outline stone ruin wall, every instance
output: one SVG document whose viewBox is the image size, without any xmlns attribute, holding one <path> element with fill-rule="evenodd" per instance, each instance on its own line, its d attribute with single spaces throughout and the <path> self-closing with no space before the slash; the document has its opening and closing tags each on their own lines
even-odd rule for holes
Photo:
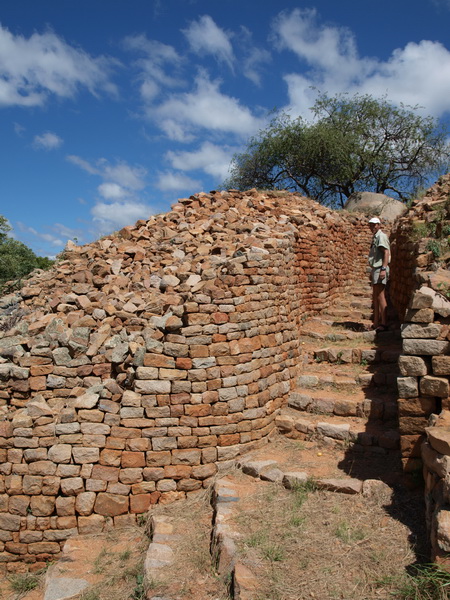
<svg viewBox="0 0 450 600">
<path fill-rule="evenodd" d="M 444 241 L 441 253 L 437 260 L 432 250 L 439 239 L 446 240 L 445 228 L 450 228 L 450 175 L 445 175 L 419 200 L 414 202 L 408 214 L 398 222 L 393 236 L 394 242 L 393 259 L 396 263 L 394 269 L 393 284 L 398 291 L 396 296 L 398 312 L 402 317 L 403 352 L 399 359 L 399 367 L 402 376 L 398 378 L 399 406 L 399 429 L 401 437 L 402 460 L 405 471 L 419 476 L 423 473 L 425 485 L 426 519 L 429 534 L 432 560 L 450 568 L 450 389 L 450 306 L 449 295 L 450 287 L 449 254 Z"/>
<path fill-rule="evenodd" d="M 73 534 L 98 531 L 132 521 L 156 502 L 168 503 L 209 485 L 220 464 L 264 442 L 274 429 L 274 419 L 285 400 L 302 360 L 297 331 L 304 317 L 327 307 L 360 277 L 366 277 L 366 259 L 370 236 L 365 217 L 334 212 L 300 196 L 286 193 L 214 192 L 180 200 L 169 213 L 144 220 L 85 247 L 70 245 L 64 258 L 51 271 L 35 274 L 20 291 L 0 300 L 0 569 L 14 571 L 24 562 L 36 569 L 59 553 L 65 540 Z"/>
</svg>

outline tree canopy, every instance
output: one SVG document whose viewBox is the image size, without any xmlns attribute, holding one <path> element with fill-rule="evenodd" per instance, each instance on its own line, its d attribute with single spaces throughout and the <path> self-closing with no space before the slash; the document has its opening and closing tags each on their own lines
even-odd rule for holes
<svg viewBox="0 0 450 600">
<path fill-rule="evenodd" d="M 33 269 L 37 268 L 48 269 L 53 263 L 53 261 L 46 257 L 39 257 L 29 248 L 25 244 L 10 237 L 8 234 L 11 228 L 7 220 L 4 216 L 0 215 L 0 286 L 8 281 L 20 279 L 29 274 Z"/>
<path fill-rule="evenodd" d="M 358 191 L 370 191 L 387 194 L 405 201 L 420 187 L 426 186 L 432 177 L 437 177 L 448 170 L 450 162 L 450 146 L 447 141 L 447 130 L 431 117 L 422 116 L 416 107 L 395 106 L 384 99 L 376 99 L 368 95 L 339 95 L 332 97 L 322 94 L 311 109 L 315 118 L 310 124 L 300 117 L 294 119 L 285 113 L 277 114 L 267 128 L 250 139 L 244 152 L 234 156 L 231 166 L 231 175 L 225 185 L 239 189 L 257 188 L 262 189 L 286 189 L 300 192 L 329 206 L 342 206 L 351 194 Z"/>
</svg>

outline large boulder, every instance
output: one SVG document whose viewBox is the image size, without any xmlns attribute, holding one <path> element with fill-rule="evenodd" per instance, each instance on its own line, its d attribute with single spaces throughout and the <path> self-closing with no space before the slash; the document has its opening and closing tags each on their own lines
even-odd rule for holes
<svg viewBox="0 0 450 600">
<path fill-rule="evenodd" d="M 370 192 L 356 192 L 349 197 L 344 207 L 345 210 L 356 212 L 361 212 L 380 217 L 383 221 L 392 222 L 398 217 L 403 215 L 407 210 L 406 205 L 400 201 L 394 199 L 383 194 Z"/>
</svg>

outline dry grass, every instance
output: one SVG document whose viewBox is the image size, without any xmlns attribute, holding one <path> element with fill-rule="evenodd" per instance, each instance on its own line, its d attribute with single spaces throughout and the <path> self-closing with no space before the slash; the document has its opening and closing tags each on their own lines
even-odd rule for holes
<svg viewBox="0 0 450 600">
<path fill-rule="evenodd" d="M 149 541 L 141 528 L 131 527 L 125 530 L 121 529 L 111 530 L 105 535 L 105 542 L 104 546 L 93 562 L 92 572 L 100 577 L 101 581 L 88 589 L 80 595 L 80 600 L 139 600 L 145 598 L 143 586 L 143 564 Z M 126 539 L 131 540 L 128 544 Z"/>
<path fill-rule="evenodd" d="M 212 512 L 210 500 L 210 490 L 204 490 L 186 500 L 165 506 L 158 505 L 153 509 L 153 513 L 171 516 L 174 532 L 177 537 L 176 547 L 172 547 L 175 553 L 173 566 L 165 567 L 158 578 L 152 582 L 152 591 L 155 596 L 161 596 L 183 600 L 225 600 L 229 598 L 225 583 L 216 574 L 212 564 L 210 552 L 210 543 Z"/>
<path fill-rule="evenodd" d="M 292 492 L 273 484 L 261 485 L 257 494 L 239 503 L 240 515 L 236 519 L 235 530 L 245 531 L 238 543 L 244 562 L 258 578 L 262 588 L 257 600 L 273 600 L 334 599 L 357 600 L 407 598 L 396 594 L 405 576 L 405 568 L 415 562 L 416 556 L 410 542 L 411 531 L 398 516 L 389 514 L 395 509 L 385 497 L 367 499 L 360 496 L 350 496 L 315 490 L 311 484 L 300 486 Z"/>
</svg>

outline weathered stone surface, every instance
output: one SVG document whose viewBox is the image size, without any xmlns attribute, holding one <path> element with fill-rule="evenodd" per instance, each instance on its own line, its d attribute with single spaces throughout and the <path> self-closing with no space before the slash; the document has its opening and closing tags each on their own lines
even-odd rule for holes
<svg viewBox="0 0 450 600">
<path fill-rule="evenodd" d="M 435 396 L 443 398 L 447 398 L 449 394 L 449 383 L 448 379 L 444 378 L 440 378 L 431 376 L 425 376 L 420 379 L 420 390 L 421 394 L 432 396 Z"/>
<path fill-rule="evenodd" d="M 450 342 L 446 341 L 415 339 L 403 339 L 403 351 L 405 354 L 420 355 L 441 355 L 450 352 Z"/>
<path fill-rule="evenodd" d="M 67 444 L 56 444 L 58 445 L 51 446 L 48 451 L 48 458 L 55 463 L 60 463 L 66 464 L 70 462 L 72 454 L 72 449 L 71 445 Z"/>
<path fill-rule="evenodd" d="M 0 513 L 0 530 L 13 531 L 19 531 L 20 527 L 20 520 L 21 522 L 20 516 L 4 513 Z"/>
<path fill-rule="evenodd" d="M 439 548 L 445 552 L 450 552 L 450 510 L 446 509 L 441 509 L 437 514 L 436 518 L 437 528 L 436 533 L 437 541 Z"/>
<path fill-rule="evenodd" d="M 432 356 L 432 364 L 433 374 L 437 376 L 446 375 L 450 375 L 450 356 Z"/>
<path fill-rule="evenodd" d="M 73 405 L 76 408 L 86 409 L 90 409 L 95 407 L 99 399 L 99 395 L 95 393 L 88 392 L 78 397 L 74 400 Z"/>
<path fill-rule="evenodd" d="M 425 304 L 432 308 L 432 310 L 441 316 L 444 317 L 450 316 L 450 302 L 440 294 L 430 287 L 422 286 L 419 291 L 415 293 L 412 303 L 412 308 L 423 308 L 415 305 L 421 303 L 425 309 Z"/>
<path fill-rule="evenodd" d="M 79 596 L 90 584 L 84 579 L 80 579 L 65 577 L 52 577 L 47 574 L 45 585 L 44 600 L 67 600 Z"/>
<path fill-rule="evenodd" d="M 433 302 L 434 295 L 432 290 L 427 287 L 423 286 L 413 294 L 410 303 L 410 308 L 415 309 L 428 308 L 432 306 Z"/>
<path fill-rule="evenodd" d="M 264 460 L 262 461 L 246 461 L 241 463 L 240 465 L 243 472 L 253 477 L 259 477 L 262 470 L 268 467 L 274 467 L 278 464 L 273 460 Z"/>
<path fill-rule="evenodd" d="M 445 478 L 450 471 L 450 457 L 437 452 L 433 449 L 431 445 L 427 440 L 422 443 L 422 458 L 424 463 L 428 468 L 430 470 L 434 472 L 442 478 Z"/>
<path fill-rule="evenodd" d="M 258 579 L 250 570 L 250 569 L 238 561 L 234 566 L 233 577 L 233 591 L 235 600 L 252 600 L 256 595 L 258 588 Z"/>
<path fill-rule="evenodd" d="M 322 422 L 318 422 L 316 428 L 317 428 L 317 432 L 324 436 L 326 436 L 335 439 L 344 440 L 348 440 L 350 435 L 350 424 L 338 424 Z"/>
<path fill-rule="evenodd" d="M 308 477 L 308 473 L 299 471 L 299 472 L 294 471 L 292 472 L 285 472 L 282 482 L 284 486 L 288 489 L 295 489 L 296 486 L 303 484 L 307 481 Z"/>
<path fill-rule="evenodd" d="M 402 338 L 425 339 L 429 338 L 433 339 L 437 338 L 440 334 L 442 329 L 442 325 L 435 323 L 430 323 L 426 325 L 420 324 L 403 324 L 401 327 L 401 332 Z"/>
<path fill-rule="evenodd" d="M 317 484 L 320 488 L 325 489 L 332 491 L 349 494 L 358 494 L 362 492 L 362 486 L 363 482 L 360 480 L 352 478 L 346 479 L 318 479 Z"/>
<path fill-rule="evenodd" d="M 82 492 L 76 496 L 75 504 L 75 508 L 77 513 L 84 516 L 88 516 L 92 513 L 95 502 L 96 496 L 95 492 L 91 492 Z"/>
<path fill-rule="evenodd" d="M 428 441 L 432 448 L 437 452 L 444 455 L 450 456 L 450 427 L 444 427 L 428 427 L 425 429 L 428 439 Z"/>
<path fill-rule="evenodd" d="M 128 512 L 129 501 L 128 496 L 118 495 L 106 493 L 98 493 L 94 509 L 96 513 L 105 516 L 113 517 Z"/>
<path fill-rule="evenodd" d="M 398 362 L 400 371 L 403 376 L 422 376 L 428 373 L 427 365 L 424 359 L 418 356 L 401 355 Z M 432 361 L 433 360 L 438 357 L 433 357 Z M 445 356 L 440 358 L 446 358 Z"/>
<path fill-rule="evenodd" d="M 398 393 L 400 398 L 413 398 L 419 396 L 418 386 L 418 382 L 416 377 L 398 377 L 397 380 Z"/>
<path fill-rule="evenodd" d="M 73 459 L 76 464 L 94 463 L 98 461 L 100 456 L 99 448 L 75 447 L 73 447 L 72 452 Z"/>
<path fill-rule="evenodd" d="M 166 544 L 151 542 L 147 551 L 144 566 L 144 571 L 147 581 L 150 581 L 155 578 L 155 570 L 172 564 L 174 559 L 174 553 L 171 547 Z"/>
</svg>

